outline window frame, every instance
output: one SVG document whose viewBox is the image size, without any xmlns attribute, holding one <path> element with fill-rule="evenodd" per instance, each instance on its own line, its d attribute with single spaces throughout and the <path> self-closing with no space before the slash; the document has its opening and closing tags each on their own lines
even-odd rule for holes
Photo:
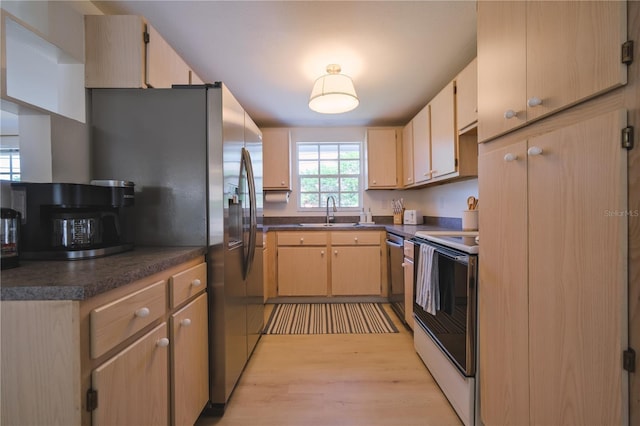
<svg viewBox="0 0 640 426">
<path fill-rule="evenodd" d="M 313 176 L 318 176 L 318 180 L 324 177 L 335 178 L 346 177 L 356 177 L 356 175 L 347 174 L 343 176 L 339 171 L 341 166 L 338 164 L 338 174 L 321 174 L 319 164 L 320 158 L 317 159 L 318 165 L 318 175 L 304 175 L 300 173 L 300 146 L 306 146 L 337 145 L 339 150 L 340 145 L 358 145 L 358 150 L 359 172 L 357 176 L 358 180 L 358 188 L 357 192 L 358 198 L 358 206 L 348 207 L 341 207 L 338 199 L 336 207 L 341 211 L 346 211 L 351 212 L 360 211 L 364 205 L 363 199 L 364 193 L 363 189 L 364 181 L 364 142 L 356 140 L 343 140 L 339 141 L 295 141 L 295 157 L 296 177 L 298 197 L 296 209 L 300 212 L 326 212 L 326 205 L 322 205 L 322 192 L 319 187 L 317 192 L 320 198 L 320 207 L 305 207 L 301 205 L 302 201 L 302 178 Z M 343 191 L 346 193 L 353 193 L 356 191 Z M 337 163 L 340 163 L 340 159 L 338 155 Z M 339 189 L 338 194 L 343 193 Z"/>
<path fill-rule="evenodd" d="M 17 182 L 21 181 L 21 171 L 20 152 L 20 148 L 6 148 L 2 147 L 0 150 L 0 156 L 7 156 L 9 160 L 9 168 L 7 173 L 0 173 L 0 177 L 1 176 L 9 175 L 9 179 L 0 178 L 0 180 L 4 181 L 13 182 Z"/>
</svg>

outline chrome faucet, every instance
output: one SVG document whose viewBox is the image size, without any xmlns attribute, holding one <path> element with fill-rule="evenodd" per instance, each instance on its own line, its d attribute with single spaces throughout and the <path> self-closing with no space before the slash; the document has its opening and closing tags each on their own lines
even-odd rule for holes
<svg viewBox="0 0 640 426">
<path fill-rule="evenodd" d="M 333 212 L 337 212 L 336 203 L 334 196 L 329 196 L 328 198 L 327 196 L 326 211 L 326 223 L 329 224 L 330 222 L 334 222 L 335 218 L 335 217 L 332 213 L 330 217 L 329 208 L 329 201 L 330 199 L 333 203 Z"/>
</svg>

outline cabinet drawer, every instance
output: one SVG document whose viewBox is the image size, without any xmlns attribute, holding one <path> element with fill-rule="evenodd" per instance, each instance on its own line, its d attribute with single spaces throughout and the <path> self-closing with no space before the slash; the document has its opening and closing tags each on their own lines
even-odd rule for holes
<svg viewBox="0 0 640 426">
<path fill-rule="evenodd" d="M 167 306 L 166 281 L 162 280 L 132 294 L 92 310 L 90 314 L 90 327 L 91 357 L 95 359 L 165 314 Z"/>
<path fill-rule="evenodd" d="M 413 242 L 404 240 L 404 244 L 403 249 L 404 257 L 410 259 L 414 259 L 414 250 L 415 246 Z"/>
<path fill-rule="evenodd" d="M 207 273 L 206 264 L 204 262 L 200 264 L 170 277 L 169 281 L 170 297 L 170 304 L 171 308 L 174 308 L 191 297 L 197 294 L 205 289 L 207 284 Z"/>
<path fill-rule="evenodd" d="M 327 241 L 327 232 L 280 232 L 277 236 L 278 246 L 293 246 L 326 245 Z"/>
<path fill-rule="evenodd" d="M 380 245 L 380 232 L 362 231 L 340 231 L 331 233 L 331 245 Z"/>
</svg>

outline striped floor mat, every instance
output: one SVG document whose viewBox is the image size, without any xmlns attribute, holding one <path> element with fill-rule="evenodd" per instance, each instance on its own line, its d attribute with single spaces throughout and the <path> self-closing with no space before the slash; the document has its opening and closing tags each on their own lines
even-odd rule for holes
<svg viewBox="0 0 640 426">
<path fill-rule="evenodd" d="M 397 333 L 398 331 L 383 308 L 380 303 L 326 303 L 300 304 L 289 303 L 285 304 L 276 304 L 264 330 L 264 334 L 356 334 L 379 333 Z"/>
</svg>

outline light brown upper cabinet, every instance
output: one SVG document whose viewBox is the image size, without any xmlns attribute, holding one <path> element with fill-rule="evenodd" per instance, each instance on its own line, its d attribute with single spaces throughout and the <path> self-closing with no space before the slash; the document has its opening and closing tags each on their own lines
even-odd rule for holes
<svg viewBox="0 0 640 426">
<path fill-rule="evenodd" d="M 456 171 L 456 138 L 457 134 L 455 125 L 454 90 L 454 82 L 452 81 L 434 97 L 430 103 L 431 125 L 431 168 L 430 173 L 432 179 L 442 176 L 448 175 Z"/>
<path fill-rule="evenodd" d="M 458 75 L 455 80 L 456 88 L 456 108 L 457 130 L 461 133 L 477 125 L 478 114 L 477 101 L 478 96 L 477 73 L 477 58 L 474 58 Z"/>
<path fill-rule="evenodd" d="M 263 140 L 263 186 L 264 190 L 291 190 L 290 167 L 290 152 L 289 148 L 290 144 L 289 130 L 286 128 L 266 128 L 262 130 Z"/>
<path fill-rule="evenodd" d="M 179 55 L 152 26 L 147 23 L 143 17 L 134 15 L 86 15 L 85 20 L 85 87 L 90 88 L 169 88 L 174 84 L 190 84 L 203 82 Z"/>
<path fill-rule="evenodd" d="M 367 130 L 366 154 L 367 162 L 367 189 L 392 189 L 398 187 L 398 172 L 401 166 L 401 146 L 398 140 L 398 136 L 399 130 L 395 128 L 372 128 Z"/>
<path fill-rule="evenodd" d="M 402 157 L 403 161 L 402 174 L 403 178 L 400 186 L 404 187 L 409 186 L 414 184 L 414 175 L 413 152 L 413 121 L 410 121 L 402 130 Z"/>
<path fill-rule="evenodd" d="M 627 35 L 626 2 L 572 2 L 568 1 L 548 2 L 538 1 L 516 2 L 479 1 L 477 17 L 478 35 L 478 139 L 483 141 L 602 93 L 625 84 L 627 80 L 627 69 L 621 58 L 621 51 Z"/>
<path fill-rule="evenodd" d="M 431 179 L 431 157 L 430 140 L 431 136 L 430 123 L 430 106 L 426 105 L 411 121 L 413 129 L 413 157 L 414 179 L 415 184 L 425 183 Z"/>
</svg>

